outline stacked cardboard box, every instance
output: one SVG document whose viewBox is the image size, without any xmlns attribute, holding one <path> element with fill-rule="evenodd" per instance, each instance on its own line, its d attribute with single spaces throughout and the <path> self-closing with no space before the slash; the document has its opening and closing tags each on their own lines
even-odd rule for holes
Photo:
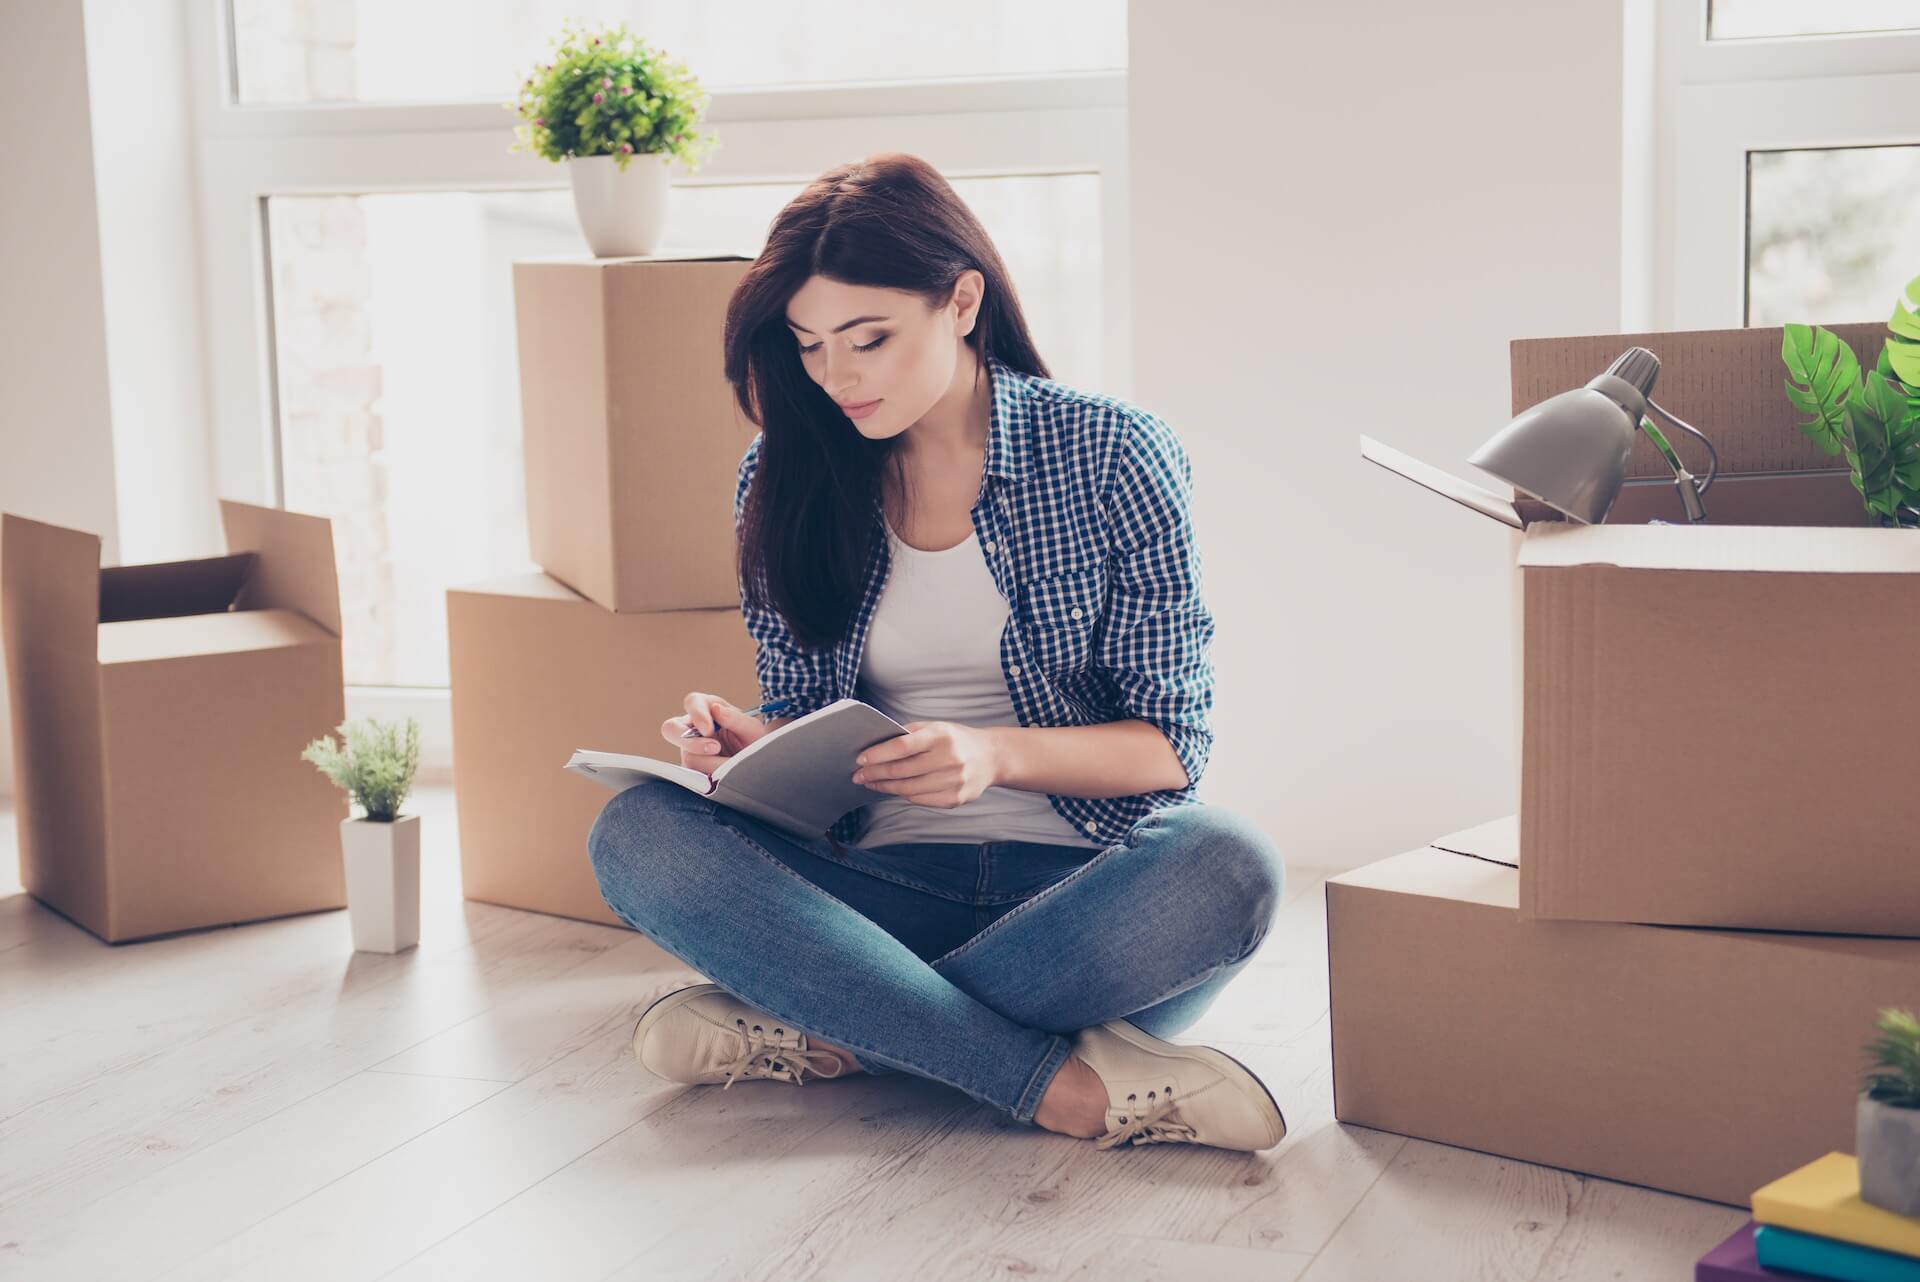
<svg viewBox="0 0 1920 1282">
<path fill-rule="evenodd" d="M 8 514 L 0 524 L 0 619 L 11 698 L 21 882 L 33 895 L 110 943 L 346 905 L 338 826 L 348 815 L 345 796 L 299 756 L 307 742 L 334 729 L 344 717 L 339 600 L 330 523 L 324 519 L 227 501 L 221 503 L 228 555 L 169 563 L 101 568 L 101 538 Z"/>
<path fill-rule="evenodd" d="M 722 371 L 722 325 L 727 301 L 747 263 L 738 257 L 663 254 L 645 258 L 529 260 L 514 265 L 531 557 L 545 572 L 457 588 L 448 593 L 454 757 L 463 877 L 468 898 L 612 924 L 587 858 L 586 837 L 608 794 L 561 769 L 573 749 L 587 747 L 679 760 L 658 729 L 690 689 L 755 702 L 754 649 L 739 613 L 732 506 L 737 468 L 755 430 L 740 413 Z"/>
<path fill-rule="evenodd" d="M 1663 359 L 1655 399 L 1714 438 L 1722 472 L 1706 496 L 1711 525 L 1687 527 L 1665 465 L 1641 437 L 1622 496 L 1601 527 L 1555 521 L 1545 507 L 1417 468 L 1409 476 L 1515 528 L 1523 664 L 1521 815 L 1332 879 L 1327 888 L 1337 1115 L 1343 1120 L 1735 1204 L 1784 1171 L 1851 1143 L 1860 1054 L 1879 1007 L 1920 1003 L 1920 862 L 1913 854 L 1902 732 L 1920 698 L 1890 676 L 1876 638 L 1912 636 L 1920 620 L 1920 543 L 1911 532 L 1873 529 L 1843 470 L 1802 433 L 1785 393 L 1780 329 L 1525 340 L 1513 348 L 1514 412 L 1583 383 L 1630 346 L 1647 346 Z M 1836 327 L 1871 369 L 1885 327 Z"/>
</svg>

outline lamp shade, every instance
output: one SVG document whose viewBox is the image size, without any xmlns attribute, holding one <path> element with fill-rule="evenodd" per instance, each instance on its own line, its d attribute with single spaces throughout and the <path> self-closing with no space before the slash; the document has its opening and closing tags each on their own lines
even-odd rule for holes
<svg viewBox="0 0 1920 1282">
<path fill-rule="evenodd" d="M 1470 463 L 1576 520 L 1588 523 L 1603 522 L 1623 483 L 1635 433 L 1646 412 L 1646 402 L 1659 366 L 1652 353 L 1636 348 L 1623 355 L 1608 372 L 1597 376 L 1584 387 L 1560 393 L 1522 412 L 1471 456 Z"/>
</svg>

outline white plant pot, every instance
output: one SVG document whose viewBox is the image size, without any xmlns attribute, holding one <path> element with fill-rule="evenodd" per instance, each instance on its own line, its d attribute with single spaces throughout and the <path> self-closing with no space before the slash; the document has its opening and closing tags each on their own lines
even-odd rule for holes
<svg viewBox="0 0 1920 1282">
<path fill-rule="evenodd" d="M 1858 1105 L 1856 1143 L 1863 1201 L 1906 1217 L 1920 1216 L 1920 1109 L 1896 1107 L 1861 1094 Z"/>
<path fill-rule="evenodd" d="M 347 895 L 354 947 L 357 951 L 396 953 L 417 945 L 419 934 L 420 903 L 419 816 L 407 816 L 390 823 L 348 818 L 341 827 Z"/>
<path fill-rule="evenodd" d="M 612 156 L 573 157 L 566 160 L 577 219 L 595 258 L 650 255 L 660 244 L 664 231 L 670 186 L 667 154 L 655 153 L 632 156 L 624 173 Z"/>
</svg>

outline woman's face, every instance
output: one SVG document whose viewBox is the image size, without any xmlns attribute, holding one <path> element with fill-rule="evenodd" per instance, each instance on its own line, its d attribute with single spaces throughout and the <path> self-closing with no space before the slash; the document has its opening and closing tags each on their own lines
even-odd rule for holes
<svg viewBox="0 0 1920 1282">
<path fill-rule="evenodd" d="M 962 362 L 964 339 L 974 327 L 985 281 L 978 270 L 968 270 L 957 280 L 952 298 L 942 306 L 930 307 L 920 295 L 893 289 L 849 284 L 814 274 L 791 298 L 785 316 L 807 374 L 840 406 L 859 433 L 875 441 L 893 437 L 914 425 L 954 387 Z"/>
</svg>

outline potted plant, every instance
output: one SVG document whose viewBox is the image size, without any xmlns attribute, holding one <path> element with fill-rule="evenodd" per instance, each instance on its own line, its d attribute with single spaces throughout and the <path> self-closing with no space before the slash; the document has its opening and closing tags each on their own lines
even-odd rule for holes
<svg viewBox="0 0 1920 1282">
<path fill-rule="evenodd" d="M 326 736 L 313 741 L 303 750 L 302 759 L 313 763 L 365 811 L 364 817 L 351 817 L 342 822 L 342 842 L 352 934 L 355 950 L 396 954 L 417 944 L 419 935 L 420 873 L 418 816 L 401 817 L 397 812 L 408 794 L 419 762 L 419 726 L 412 717 L 403 724 L 374 721 L 344 722 L 336 729 L 345 746 Z"/>
<path fill-rule="evenodd" d="M 1920 316 L 1898 299 L 1876 366 L 1863 377 L 1857 356 L 1838 336 L 1823 328 L 1791 323 L 1784 327 L 1782 355 L 1788 370 L 1787 395 L 1796 409 L 1810 417 L 1801 429 L 1831 454 L 1844 453 L 1853 486 L 1861 493 L 1867 510 L 1883 526 L 1920 527 Z M 1906 285 L 1906 298 L 1920 304 L 1920 277 Z"/>
<path fill-rule="evenodd" d="M 634 34 L 622 23 L 589 31 L 570 22 L 564 26 L 553 53 L 525 77 L 514 105 L 525 123 L 516 126 L 512 151 L 533 151 L 553 162 L 566 162 L 578 221 L 595 257 L 645 255 L 657 248 L 665 223 L 669 186 L 668 161 L 678 158 L 690 173 L 715 145 L 714 137 L 695 131 L 709 100 L 687 68 Z"/>
<path fill-rule="evenodd" d="M 1911 1010 L 1882 1009 L 1876 1025 L 1882 1035 L 1866 1047 L 1873 1063 L 1858 1103 L 1856 1136 L 1862 1200 L 1904 1216 L 1920 1216 L 1920 1021 Z"/>
</svg>

